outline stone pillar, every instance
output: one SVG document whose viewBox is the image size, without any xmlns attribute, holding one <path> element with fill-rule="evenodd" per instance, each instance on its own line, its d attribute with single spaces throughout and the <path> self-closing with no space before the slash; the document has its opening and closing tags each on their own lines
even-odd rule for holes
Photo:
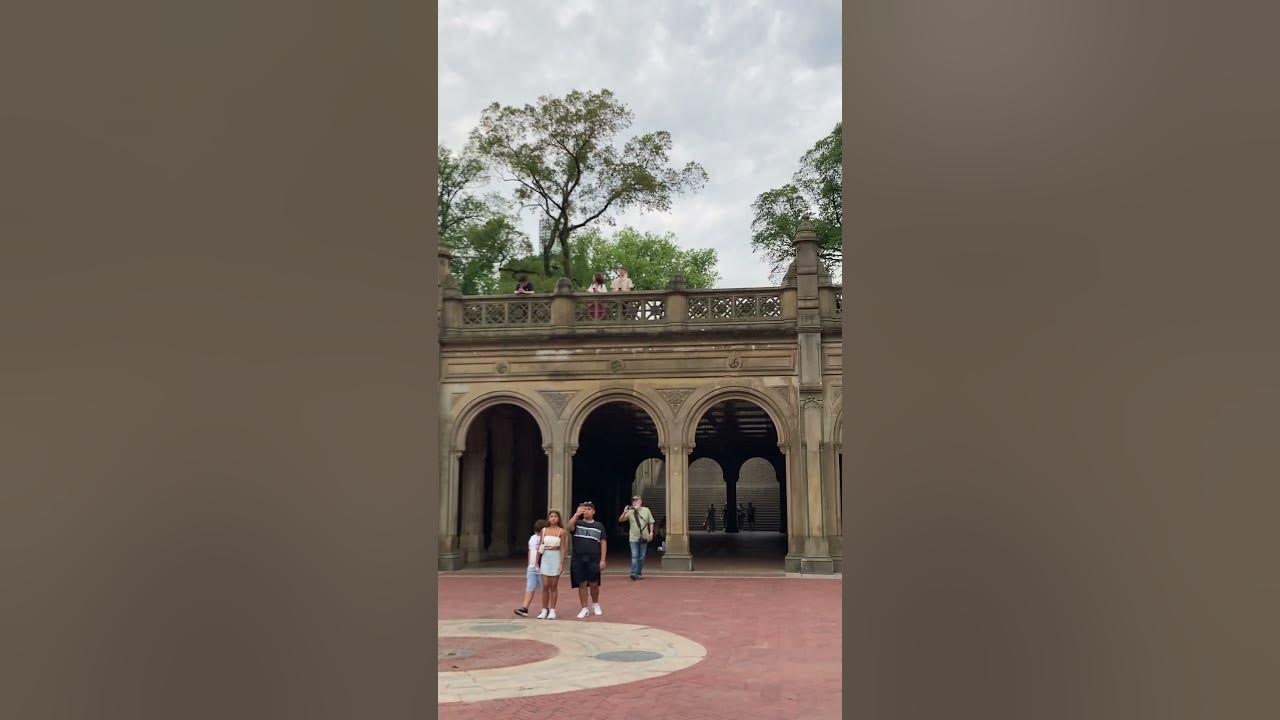
<svg viewBox="0 0 1280 720">
<path fill-rule="evenodd" d="M 788 533 L 789 524 L 788 517 L 788 489 L 786 479 L 787 475 L 786 462 L 786 455 L 784 454 L 779 457 L 769 459 L 775 472 L 775 476 L 778 486 L 780 501 L 779 531 L 784 535 Z"/>
<path fill-rule="evenodd" d="M 461 569 L 463 561 L 460 549 L 458 520 L 460 496 L 460 464 L 461 452 L 450 448 L 443 453 L 441 479 L 438 561 L 438 570 L 451 571 Z"/>
<path fill-rule="evenodd" d="M 831 574 L 834 570 L 824 519 L 823 464 L 822 451 L 823 435 L 823 356 L 820 309 L 820 289 L 830 285 L 830 278 L 818 257 L 816 236 L 811 223 L 804 221 L 795 239 L 796 259 L 785 280 L 785 284 L 796 289 L 796 326 L 799 354 L 798 368 L 800 397 L 799 428 L 793 444 L 790 468 L 796 487 L 788 500 L 797 504 L 792 513 L 792 520 L 800 519 L 796 511 L 803 508 L 803 525 L 796 526 L 803 538 L 801 549 L 801 573 Z"/>
<path fill-rule="evenodd" d="M 725 533 L 738 533 L 740 530 L 738 522 L 737 505 L 737 488 L 742 462 L 737 457 L 729 457 L 718 461 L 721 467 L 726 489 L 726 501 L 727 511 L 725 515 Z"/>
<path fill-rule="evenodd" d="M 514 480 L 516 487 L 515 537 L 519 540 L 525 538 L 532 533 L 532 523 L 546 512 L 546 508 L 539 508 L 535 506 L 534 480 L 535 474 L 534 464 L 537 458 L 531 438 L 525 433 L 517 433 L 515 437 L 516 463 Z"/>
<path fill-rule="evenodd" d="M 800 461 L 801 453 L 793 452 L 791 447 L 779 444 L 783 455 L 785 512 L 787 543 L 787 552 L 785 558 L 785 568 L 787 572 L 798 573 L 803 571 L 802 562 L 804 550 L 804 540 L 806 529 L 803 478 L 797 467 Z"/>
<path fill-rule="evenodd" d="M 558 510 L 561 514 L 563 522 L 567 524 L 569 518 L 573 513 L 573 509 L 567 506 L 571 502 L 573 457 L 576 453 L 577 446 L 557 442 L 543 446 L 549 458 L 548 489 L 548 509 Z"/>
<path fill-rule="evenodd" d="M 551 302 L 551 322 L 554 327 L 571 327 L 575 321 L 575 300 L 572 282 L 569 278 L 560 278 L 557 282 Z"/>
<path fill-rule="evenodd" d="M 511 552 L 512 479 L 514 452 L 513 419 L 507 408 L 495 408 L 492 423 L 492 446 L 489 451 L 493 466 L 493 480 L 492 527 L 490 545 L 487 551 L 488 557 L 499 559 L 508 557 Z"/>
<path fill-rule="evenodd" d="M 484 414 L 474 420 L 470 429 L 462 462 L 461 549 L 464 564 L 476 563 L 483 559 L 483 528 L 484 472 L 487 453 L 487 429 Z"/>
<path fill-rule="evenodd" d="M 822 474 L 822 411 L 820 394 L 807 394 L 802 402 L 801 419 L 803 437 L 801 458 L 797 458 L 801 466 L 800 475 L 803 479 L 806 519 L 802 563 L 802 573 L 831 574 L 834 570 L 829 548 L 825 524 L 824 485 Z"/>
<path fill-rule="evenodd" d="M 842 561 L 842 552 L 838 482 L 838 459 L 835 443 L 823 443 L 822 448 L 822 479 L 824 520 L 828 549 L 835 572 L 840 572 Z"/>
<path fill-rule="evenodd" d="M 448 250 L 440 249 L 438 253 L 439 266 L 438 271 L 438 286 L 441 303 L 439 320 L 441 329 L 461 327 L 463 310 L 462 293 L 450 269 L 449 262 L 453 256 Z"/>
<path fill-rule="evenodd" d="M 666 286 L 667 293 L 666 302 L 666 322 L 670 324 L 687 324 L 687 279 L 681 274 L 676 274 L 671 278 Z"/>
<path fill-rule="evenodd" d="M 693 557 L 689 547 L 688 508 L 688 476 L 690 447 L 674 445 L 663 448 L 667 484 L 666 493 L 666 511 L 667 531 L 666 551 L 662 559 L 662 568 L 666 570 L 689 571 L 693 570 Z"/>
</svg>

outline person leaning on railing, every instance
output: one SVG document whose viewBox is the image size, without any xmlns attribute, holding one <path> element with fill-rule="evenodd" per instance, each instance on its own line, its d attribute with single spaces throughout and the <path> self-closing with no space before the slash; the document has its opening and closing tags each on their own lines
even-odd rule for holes
<svg viewBox="0 0 1280 720">
<path fill-rule="evenodd" d="M 526 274 L 522 274 L 517 278 L 517 282 L 514 291 L 516 295 L 531 295 L 535 293 L 534 287 Z"/>
</svg>

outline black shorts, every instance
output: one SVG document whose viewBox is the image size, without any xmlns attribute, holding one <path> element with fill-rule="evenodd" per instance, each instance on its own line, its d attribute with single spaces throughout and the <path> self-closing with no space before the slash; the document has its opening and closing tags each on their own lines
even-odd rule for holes
<svg viewBox="0 0 1280 720">
<path fill-rule="evenodd" d="M 571 560 L 570 566 L 571 588 L 577 588 L 585 582 L 589 585 L 599 585 L 601 581 L 601 575 L 599 567 L 600 556 L 581 555 L 575 554 Z"/>
</svg>

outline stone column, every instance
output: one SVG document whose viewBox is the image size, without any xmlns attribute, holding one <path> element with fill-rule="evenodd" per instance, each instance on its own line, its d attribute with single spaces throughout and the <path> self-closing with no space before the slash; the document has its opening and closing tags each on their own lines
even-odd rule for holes
<svg viewBox="0 0 1280 720">
<path fill-rule="evenodd" d="M 667 484 L 666 491 L 666 513 L 667 531 L 666 551 L 662 559 L 662 569 L 667 570 L 689 571 L 693 570 L 693 557 L 689 548 L 688 509 L 688 476 L 690 447 L 674 445 L 663 448 Z"/>
<path fill-rule="evenodd" d="M 461 550 L 464 564 L 476 563 L 483 559 L 483 526 L 484 472 L 487 453 L 487 432 L 485 415 L 481 415 L 474 420 L 467 439 L 462 469 Z"/>
<path fill-rule="evenodd" d="M 438 569 L 444 571 L 458 570 L 464 565 L 460 549 L 458 524 L 460 479 L 459 475 L 461 452 L 449 448 L 443 453 L 441 479 L 438 560 Z"/>
<path fill-rule="evenodd" d="M 773 467 L 778 487 L 780 501 L 779 530 L 783 535 L 788 534 L 789 522 L 788 508 L 789 506 L 787 481 L 786 455 L 782 453 L 780 457 L 769 459 Z"/>
<path fill-rule="evenodd" d="M 493 466 L 493 479 L 492 528 L 490 545 L 487 551 L 487 557 L 499 559 L 509 557 L 511 550 L 512 468 L 514 453 L 513 419 L 506 408 L 495 408 L 492 423 L 492 446 L 489 451 Z"/>
<path fill-rule="evenodd" d="M 785 511 L 787 543 L 787 552 L 785 558 L 785 568 L 787 572 L 799 573 L 803 571 L 802 562 L 804 550 L 804 538 L 806 530 L 806 507 L 804 499 L 802 474 L 796 469 L 801 457 L 800 453 L 792 452 L 790 446 L 779 444 L 783 455 Z"/>
<path fill-rule="evenodd" d="M 842 552 L 838 482 L 838 459 L 835 443 L 823 443 L 821 455 L 822 461 L 822 478 L 824 521 L 828 549 L 835 572 L 840 572 L 842 561 Z"/>
<path fill-rule="evenodd" d="M 832 574 L 833 567 L 824 520 L 824 499 L 822 464 L 824 378 L 820 304 L 820 289 L 831 285 L 829 274 L 823 266 L 817 253 L 817 237 L 808 221 L 802 223 L 795 239 L 796 259 L 783 283 L 796 291 L 796 326 L 799 355 L 798 365 L 800 404 L 797 433 L 794 437 L 790 467 L 796 487 L 788 500 L 796 504 L 792 511 L 792 520 L 799 520 L 798 511 L 803 509 L 803 525 L 797 525 L 791 536 L 802 535 L 801 573 Z"/>
<path fill-rule="evenodd" d="M 806 516 L 801 573 L 830 574 L 835 571 L 829 548 L 825 520 L 823 467 L 822 417 L 821 394 L 814 393 L 802 395 L 801 423 L 803 436 L 801 445 L 802 453 L 797 460 L 804 487 L 803 500 L 805 504 Z"/>
<path fill-rule="evenodd" d="M 727 511 L 725 515 L 725 533 L 738 533 L 740 529 L 738 524 L 737 507 L 737 485 L 740 475 L 742 461 L 735 457 L 728 457 L 723 460 L 718 460 L 721 467 L 726 489 L 726 501 Z"/>
<path fill-rule="evenodd" d="M 519 433 L 515 435 L 516 458 L 515 479 L 516 491 L 516 500 L 515 535 L 517 539 L 526 538 L 532 531 L 532 523 L 544 513 L 547 508 L 535 508 L 534 477 L 534 464 L 537 460 L 532 441 L 526 433 Z"/>
<path fill-rule="evenodd" d="M 576 453 L 577 446 L 557 442 L 550 445 L 544 445 L 544 450 L 549 458 L 548 489 L 548 508 L 561 511 L 565 523 L 572 514 L 572 508 L 567 507 L 571 497 L 572 483 L 572 465 L 573 457 Z"/>
</svg>

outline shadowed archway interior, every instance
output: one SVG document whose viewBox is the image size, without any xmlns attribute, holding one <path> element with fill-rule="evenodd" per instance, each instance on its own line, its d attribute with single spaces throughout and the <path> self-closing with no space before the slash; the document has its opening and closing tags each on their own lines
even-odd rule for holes
<svg viewBox="0 0 1280 720">
<path fill-rule="evenodd" d="M 462 548 L 469 563 L 504 559 L 523 554 L 534 522 L 545 514 L 547 501 L 547 467 L 541 434 L 537 421 L 524 409 L 513 404 L 499 404 L 484 410 L 468 427 L 466 450 L 460 460 L 459 526 L 461 530 Z"/>
<path fill-rule="evenodd" d="M 598 517 L 610 531 L 610 556 L 628 556 L 625 530 L 616 520 L 633 494 L 637 478 L 637 470 L 646 460 L 663 458 L 655 422 L 643 408 L 626 401 L 616 401 L 598 407 L 585 419 L 579 435 L 578 449 L 573 458 L 572 505 L 588 500 L 594 502 L 598 510 Z M 657 520 L 665 514 L 665 501 L 661 494 L 651 490 L 645 500 Z M 565 510 L 570 515 L 574 508 L 570 507 Z"/>
<path fill-rule="evenodd" d="M 785 458 L 778 446 L 778 431 L 768 413 L 758 405 L 747 400 L 731 399 L 713 405 L 699 418 L 695 433 L 695 445 L 690 457 L 689 513 L 691 550 L 699 567 L 772 567 L 784 565 L 786 552 L 786 491 Z"/>
</svg>

